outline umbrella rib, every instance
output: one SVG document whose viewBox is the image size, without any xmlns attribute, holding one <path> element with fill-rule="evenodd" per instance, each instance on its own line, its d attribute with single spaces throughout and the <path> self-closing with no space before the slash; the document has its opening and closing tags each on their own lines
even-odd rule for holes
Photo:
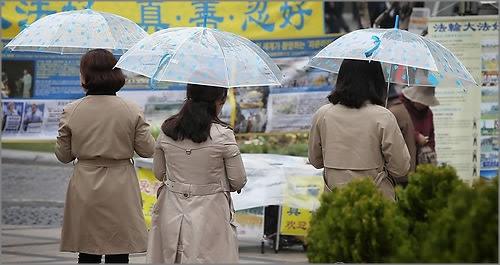
<svg viewBox="0 0 500 265">
<path fill-rule="evenodd" d="M 225 71 L 227 83 L 227 87 L 230 88 L 231 86 L 229 78 L 229 71 L 226 70 L 229 70 L 227 66 L 225 54 L 224 50 L 222 48 L 221 44 L 217 38 L 215 34 L 213 34 L 215 41 L 217 42 L 220 49 L 222 53 L 224 60 L 223 60 L 226 71 Z"/>
<path fill-rule="evenodd" d="M 161 72 L 161 75 L 163 75 L 166 70 L 167 69 L 179 50 L 188 39 L 190 38 L 189 35 L 185 35 L 187 36 L 183 41 L 178 44 L 171 54 L 171 56 L 167 63 L 166 62 L 165 66 Z M 156 80 L 162 81 L 161 78 Z M 157 75 L 157 77 L 160 73 L 160 70 Z M 197 32 L 193 33 L 196 34 L 196 33 Z"/>
<path fill-rule="evenodd" d="M 258 55 L 258 53 L 253 47 L 251 47 L 244 42 L 240 41 L 240 44 L 244 45 L 244 46 L 253 51 Z M 275 75 L 275 74 L 270 68 L 270 73 L 273 75 L 276 80 L 280 81 L 281 79 Z M 258 57 L 260 61 L 261 59 L 261 61 L 263 64 L 268 66 L 269 67 L 269 65 L 267 65 L 263 59 L 259 56 Z M 268 53 L 264 53 L 266 52 L 262 50 L 263 53 L 267 54 Z"/>
</svg>

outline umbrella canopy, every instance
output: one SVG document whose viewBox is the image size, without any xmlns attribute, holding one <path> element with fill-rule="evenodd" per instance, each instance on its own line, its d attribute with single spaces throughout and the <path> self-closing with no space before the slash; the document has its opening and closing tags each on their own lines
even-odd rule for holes
<svg viewBox="0 0 500 265">
<path fill-rule="evenodd" d="M 151 88 L 154 82 L 167 82 L 190 83 L 224 87 L 228 88 L 235 87 L 261 86 L 272 85 L 281 85 L 281 81 L 284 76 L 280 69 L 264 51 L 253 42 L 239 35 L 215 29 L 203 27 L 179 27 L 160 30 L 141 40 L 120 57 L 116 67 L 149 77 Z"/>
<path fill-rule="evenodd" d="M 13 39 L 4 47 L 12 51 L 21 51 L 42 52 L 66 54 L 83 54 L 89 50 L 98 48 L 107 49 L 116 54 L 121 54 L 140 40 L 149 35 L 144 30 L 131 20 L 120 16 L 108 13 L 87 9 L 83 10 L 71 11 L 57 13 L 46 16 L 34 22 L 33 24 L 26 27 Z"/>
<path fill-rule="evenodd" d="M 387 29 L 370 28 L 357 30 L 342 36 L 331 43 L 310 60 L 308 66 L 336 73 L 338 72 L 343 59 L 372 60 L 381 62 L 386 80 L 391 83 L 398 83 L 406 85 L 435 86 L 457 86 L 462 87 L 477 83 L 466 68 L 453 53 L 439 43 L 435 41 L 413 33 L 395 28 Z"/>
</svg>

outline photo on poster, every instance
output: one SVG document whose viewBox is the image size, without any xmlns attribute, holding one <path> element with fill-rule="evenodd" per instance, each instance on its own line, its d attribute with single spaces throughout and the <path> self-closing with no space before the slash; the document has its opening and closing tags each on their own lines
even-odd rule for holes
<svg viewBox="0 0 500 265">
<path fill-rule="evenodd" d="M 2 131 L 5 133 L 16 133 L 19 131 L 22 119 L 23 113 L 24 103 L 22 102 L 15 102 L 9 101 L 11 102 L 3 102 L 3 110 L 2 127 Z"/>
<path fill-rule="evenodd" d="M 498 39 L 486 39 L 482 41 L 482 49 L 481 54 L 482 70 L 485 71 L 498 71 Z"/>
<path fill-rule="evenodd" d="M 481 156 L 485 155 L 486 153 L 493 152 L 498 154 L 499 148 L 499 143 L 498 136 L 483 136 L 485 137 L 481 137 Z"/>
<path fill-rule="evenodd" d="M 303 87 L 307 86 L 308 81 L 307 72 L 311 69 L 305 67 L 309 61 L 309 57 L 286 57 L 284 58 L 278 58 L 272 59 L 278 66 L 282 71 L 285 76 L 281 82 L 283 88 L 299 87 Z"/>
<path fill-rule="evenodd" d="M 499 176 L 499 172 L 498 169 L 484 169 L 480 170 L 480 177 L 483 178 L 487 179 L 491 179 L 495 177 Z"/>
<path fill-rule="evenodd" d="M 484 103 L 497 103 L 498 101 L 498 95 L 499 91 L 498 87 L 489 87 L 483 86 L 481 90 L 481 102 Z"/>
<path fill-rule="evenodd" d="M 481 103 L 481 119 L 497 119 L 499 116 L 499 106 L 498 102 L 494 103 Z"/>
<path fill-rule="evenodd" d="M 483 88 L 486 87 L 493 87 L 497 89 L 498 92 L 498 71 L 482 71 L 482 84 Z"/>
<path fill-rule="evenodd" d="M 11 98 L 32 98 L 34 94 L 35 70 L 35 60 L 10 60 L 2 59 L 2 82 L 7 85 L 8 93 L 6 93 L 6 97 Z"/>
<path fill-rule="evenodd" d="M 499 121 L 497 120 L 482 120 L 481 123 L 482 123 L 481 130 L 481 135 L 485 136 L 489 136 L 498 135 Z"/>
<path fill-rule="evenodd" d="M 44 112 L 45 104 L 41 103 L 31 102 L 26 102 L 24 107 L 25 109 L 22 125 L 22 132 L 27 133 L 42 133 L 42 128 L 44 117 Z"/>
<path fill-rule="evenodd" d="M 486 152 L 481 154 L 480 162 L 481 164 L 481 168 L 482 170 L 493 169 L 498 169 L 498 151 L 496 152 Z"/>
<path fill-rule="evenodd" d="M 261 87 L 242 87 L 234 89 L 234 94 L 236 105 L 236 110 L 235 133 L 265 132 L 267 124 L 267 102 L 269 94 L 269 86 L 263 86 Z"/>
<path fill-rule="evenodd" d="M 166 119 L 175 114 L 178 113 L 182 105 L 182 103 L 167 102 L 169 103 L 145 103 L 145 118 L 147 122 L 151 123 L 155 123 L 161 126 L 161 125 Z"/>
</svg>

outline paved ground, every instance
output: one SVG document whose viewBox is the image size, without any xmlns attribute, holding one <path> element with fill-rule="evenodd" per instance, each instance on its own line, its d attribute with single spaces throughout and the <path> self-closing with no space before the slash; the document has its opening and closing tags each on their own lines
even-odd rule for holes
<svg viewBox="0 0 500 265">
<path fill-rule="evenodd" d="M 65 195 L 72 169 L 72 165 L 63 165 L 57 161 L 52 153 L 33 153 L 9 150 L 2 150 L 2 156 L 2 186 L 2 226 L 1 233 L 2 249 L 1 264 L 34 263 L 64 264 L 77 262 L 77 253 L 59 253 L 59 240 Z M 240 263 L 307 263 L 306 255 L 301 246 L 280 250 L 277 254 L 266 245 L 264 254 L 261 253 L 260 240 L 247 241 L 240 240 Z M 145 254 L 133 254 L 130 259 L 130 263 L 145 263 Z"/>
</svg>

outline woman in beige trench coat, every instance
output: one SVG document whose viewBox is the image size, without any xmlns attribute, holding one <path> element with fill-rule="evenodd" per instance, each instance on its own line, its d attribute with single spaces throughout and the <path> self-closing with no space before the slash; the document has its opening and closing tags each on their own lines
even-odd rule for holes
<svg viewBox="0 0 500 265">
<path fill-rule="evenodd" d="M 124 100 L 114 94 L 125 84 L 125 78 L 120 69 L 113 68 L 117 61 L 109 51 L 98 49 L 87 52 L 81 59 L 80 68 L 82 85 L 86 96 L 65 106 L 60 121 L 55 153 L 58 159 L 64 163 L 77 161 L 67 190 L 60 247 L 60 251 L 79 252 L 79 263 L 100 263 L 103 254 L 107 263 L 128 263 L 128 253 L 146 252 L 147 240 L 147 228 L 142 211 L 142 200 L 135 169 L 131 160 L 135 152 L 142 157 L 152 157 L 154 150 L 154 139 L 151 135 L 149 125 L 145 122 L 142 110 L 135 103 Z"/>
<path fill-rule="evenodd" d="M 410 169 L 410 155 L 394 115 L 385 106 L 385 83 L 383 73 L 379 62 L 373 61 L 351 60 L 345 59 L 340 68 L 335 89 L 328 97 L 330 103 L 321 107 L 314 115 L 309 137 L 308 148 L 308 157 L 312 165 L 317 168 L 324 168 L 325 188 L 327 192 L 332 187 L 342 187 L 354 178 L 365 177 L 373 178 L 375 185 L 379 187 L 387 198 L 395 199 L 394 187 L 387 173 L 396 178 L 404 177 Z"/>
<path fill-rule="evenodd" d="M 153 211 L 146 259 L 147 263 L 238 263 L 238 243 L 235 222 L 235 213 L 230 192 L 240 191 L 246 183 L 246 174 L 233 131 L 217 118 L 227 97 L 227 88 L 187 84 L 187 98 L 179 113 L 169 118 L 163 123 L 161 132 L 156 141 L 153 168 L 155 176 L 166 184 L 161 190 Z"/>
</svg>

